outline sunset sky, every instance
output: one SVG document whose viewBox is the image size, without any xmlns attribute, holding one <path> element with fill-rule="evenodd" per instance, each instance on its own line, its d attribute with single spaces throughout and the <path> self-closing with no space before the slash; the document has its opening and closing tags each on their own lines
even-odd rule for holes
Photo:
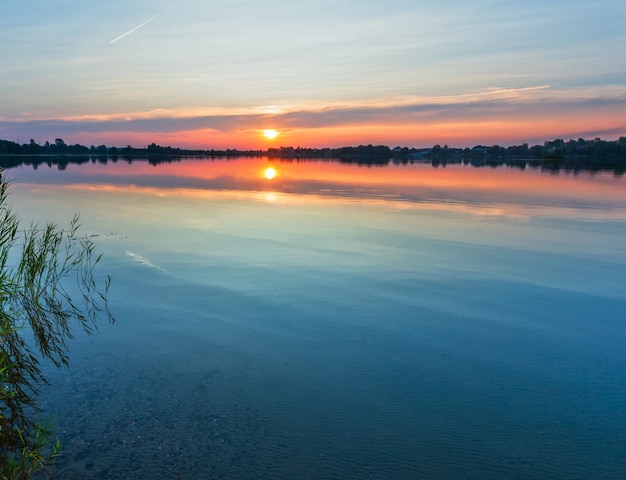
<svg viewBox="0 0 626 480">
<path fill-rule="evenodd" d="M 537 143 L 556 138 L 615 138 L 626 135 L 626 1 L 534 0 L 519 1 L 319 0 L 313 2 L 234 0 L 223 2 L 200 0 L 106 0 L 22 0 L 3 3 L 0 36 L 0 138 L 27 144 L 31 137 L 40 144 L 59 137 L 72 144 L 142 147 L 150 143 L 192 148 L 264 148 L 281 145 L 323 147 L 372 143 L 413 147 Z M 265 129 L 275 129 L 279 134 L 272 140 L 262 136 Z"/>
</svg>

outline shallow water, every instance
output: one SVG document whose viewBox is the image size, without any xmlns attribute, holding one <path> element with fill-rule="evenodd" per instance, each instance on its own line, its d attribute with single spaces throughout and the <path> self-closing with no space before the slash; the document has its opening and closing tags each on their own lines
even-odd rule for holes
<svg viewBox="0 0 626 480">
<path fill-rule="evenodd" d="M 80 211 L 84 232 L 93 237 L 104 256 L 100 271 L 112 275 L 111 305 L 118 322 L 102 325 L 95 337 L 78 336 L 71 344 L 71 368 L 45 370 L 52 385 L 41 394 L 45 412 L 55 416 L 64 448 L 60 469 L 69 478 L 172 478 L 467 479 L 624 478 L 626 474 L 626 244 L 626 182 L 609 174 L 550 174 L 536 170 L 491 169 L 462 166 L 399 165 L 368 167 L 322 162 L 274 162 L 277 178 L 263 178 L 266 158 L 233 161 L 190 160 L 153 166 L 146 162 L 70 165 L 62 171 L 47 166 L 14 168 L 5 172 L 13 181 L 9 200 L 22 217 L 65 221 Z"/>
</svg>

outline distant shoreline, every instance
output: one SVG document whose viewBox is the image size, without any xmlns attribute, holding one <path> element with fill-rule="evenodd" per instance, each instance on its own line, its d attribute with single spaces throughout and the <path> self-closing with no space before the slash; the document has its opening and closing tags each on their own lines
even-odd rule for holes
<svg viewBox="0 0 626 480">
<path fill-rule="evenodd" d="M 0 166 L 4 168 L 24 163 L 36 165 L 46 163 L 60 165 L 93 161 L 106 161 L 147 159 L 154 164 L 174 161 L 186 158 L 226 158 L 259 157 L 290 161 L 308 160 L 331 161 L 369 165 L 378 165 L 414 163 L 430 163 L 434 166 L 453 164 L 469 164 L 477 167 L 506 165 L 523 168 L 527 166 L 550 169 L 613 170 L 621 174 L 626 168 L 626 137 L 621 137 L 617 140 L 609 141 L 600 139 L 586 140 L 582 139 L 566 141 L 559 139 L 532 146 L 526 144 L 506 147 L 477 145 L 471 148 L 454 148 L 438 145 L 428 148 L 389 147 L 382 145 L 367 145 L 325 148 L 282 147 L 263 150 L 239 150 L 235 149 L 217 150 L 193 150 L 150 144 L 146 148 L 94 146 L 68 145 L 61 139 L 41 145 L 31 140 L 27 145 L 0 139 Z"/>
</svg>

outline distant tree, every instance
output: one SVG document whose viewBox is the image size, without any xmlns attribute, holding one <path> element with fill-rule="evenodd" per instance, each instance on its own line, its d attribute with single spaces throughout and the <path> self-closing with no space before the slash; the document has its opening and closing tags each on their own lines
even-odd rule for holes
<svg viewBox="0 0 626 480">
<path fill-rule="evenodd" d="M 521 145 L 508 147 L 506 150 L 506 156 L 514 157 L 519 158 L 529 158 L 529 148 L 527 142 Z"/>
<path fill-rule="evenodd" d="M 6 154 L 13 154 L 17 155 L 22 153 L 22 148 L 18 143 L 10 141 L 2 140 L 0 143 L 2 146 L 0 147 L 0 151 L 2 151 Z"/>
<path fill-rule="evenodd" d="M 28 153 L 31 154 L 35 155 L 41 153 L 42 149 L 40 145 L 36 143 L 34 139 L 31 138 L 27 148 Z"/>
<path fill-rule="evenodd" d="M 543 146 L 539 145 L 535 145 L 529 148 L 529 153 L 531 157 L 532 158 L 537 159 L 541 159 L 543 154 Z"/>
<path fill-rule="evenodd" d="M 626 137 L 622 136 L 623 137 L 620 137 L 617 144 L 618 152 L 621 156 L 625 156 L 626 154 Z"/>
<path fill-rule="evenodd" d="M 58 138 L 54 142 L 56 154 L 57 153 L 64 153 L 66 152 L 68 147 L 67 146 L 63 140 L 64 139 Z"/>
<path fill-rule="evenodd" d="M 506 150 L 505 148 L 498 145 L 493 145 L 487 149 L 487 153 L 488 153 L 490 159 L 494 160 L 503 158 L 506 154 Z"/>
<path fill-rule="evenodd" d="M 153 142 L 149 146 L 148 144 L 147 149 L 148 153 L 159 153 L 161 149 L 161 147 L 160 147 Z"/>
</svg>

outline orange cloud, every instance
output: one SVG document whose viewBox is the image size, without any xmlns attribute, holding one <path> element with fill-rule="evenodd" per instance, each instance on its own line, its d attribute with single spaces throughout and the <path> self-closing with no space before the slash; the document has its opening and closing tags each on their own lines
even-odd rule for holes
<svg viewBox="0 0 626 480">
<path fill-rule="evenodd" d="M 456 147 L 489 144 L 541 143 L 554 138 L 600 137 L 613 139 L 626 134 L 626 124 L 623 113 L 626 108 L 626 88 L 611 87 L 603 90 L 567 91 L 544 86 L 513 89 L 497 89 L 445 97 L 408 97 L 323 104 L 271 105 L 262 107 L 229 109 L 224 107 L 168 110 L 161 109 L 144 112 L 94 115 L 42 120 L 0 120 L 0 138 L 34 138 L 43 141 L 60 137 L 71 143 L 144 146 L 153 143 L 188 148 L 211 149 L 264 149 L 270 146 L 330 147 L 361 144 L 379 144 L 424 147 L 438 143 Z M 271 144 L 259 134 L 263 129 L 278 129 L 282 134 Z"/>
</svg>

